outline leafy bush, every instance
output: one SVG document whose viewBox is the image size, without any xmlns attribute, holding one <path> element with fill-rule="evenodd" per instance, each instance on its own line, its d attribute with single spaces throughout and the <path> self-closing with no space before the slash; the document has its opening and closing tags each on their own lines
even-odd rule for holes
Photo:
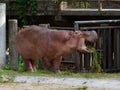
<svg viewBox="0 0 120 90">
<path fill-rule="evenodd" d="M 93 49 L 89 43 L 86 43 L 88 51 L 92 52 L 93 54 L 93 59 L 91 69 L 91 71 L 97 73 L 101 72 L 101 67 L 98 61 L 98 54 L 99 54 L 95 49 L 94 47 Z"/>
<path fill-rule="evenodd" d="M 19 71 L 23 71 L 25 68 L 24 67 L 24 63 L 22 57 L 19 57 L 18 64 L 18 69 Z"/>
<path fill-rule="evenodd" d="M 24 62 L 21 56 L 20 56 L 18 60 L 18 71 L 24 71 L 25 69 Z M 40 68 L 40 61 L 38 59 L 36 62 L 36 69 L 39 70 Z M 10 70 L 10 65 L 8 60 L 6 63 L 5 70 Z"/>
<path fill-rule="evenodd" d="M 98 62 L 98 54 L 96 50 L 94 50 L 93 55 L 93 59 L 91 68 L 92 72 L 96 72 L 97 73 L 101 72 L 101 67 L 99 63 Z"/>
<path fill-rule="evenodd" d="M 32 18 L 32 21 L 29 22 L 31 23 L 28 22 L 27 17 L 29 14 L 31 16 L 36 14 L 37 12 L 37 1 L 35 0 L 17 0 L 15 1 L 19 4 L 17 5 L 18 7 L 18 12 L 17 13 L 19 14 L 19 18 L 24 26 L 25 25 L 31 24 L 32 23 L 30 22 L 34 22 Z"/>
</svg>

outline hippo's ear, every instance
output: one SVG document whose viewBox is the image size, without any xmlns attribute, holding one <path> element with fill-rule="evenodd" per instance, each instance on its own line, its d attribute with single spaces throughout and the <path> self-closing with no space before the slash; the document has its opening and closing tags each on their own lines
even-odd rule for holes
<svg viewBox="0 0 120 90">
<path fill-rule="evenodd" d="M 69 31 L 69 33 L 67 33 L 71 36 L 75 33 L 73 31 Z"/>
</svg>

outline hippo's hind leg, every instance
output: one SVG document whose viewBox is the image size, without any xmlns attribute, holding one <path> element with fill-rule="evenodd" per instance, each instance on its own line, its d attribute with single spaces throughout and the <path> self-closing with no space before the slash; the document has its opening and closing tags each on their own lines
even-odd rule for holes
<svg viewBox="0 0 120 90">
<path fill-rule="evenodd" d="M 31 59 L 24 59 L 25 70 L 33 72 L 34 71 L 31 63 Z"/>
<path fill-rule="evenodd" d="M 25 69 L 28 71 L 35 72 L 36 71 L 35 62 L 34 60 L 30 59 L 24 59 Z"/>
<path fill-rule="evenodd" d="M 36 72 L 36 59 L 33 60 L 32 58 L 31 61 L 32 67 L 34 72 Z"/>
<path fill-rule="evenodd" d="M 60 66 L 62 58 L 62 57 L 58 58 L 57 58 L 53 60 L 53 69 L 55 73 L 60 73 Z"/>
</svg>

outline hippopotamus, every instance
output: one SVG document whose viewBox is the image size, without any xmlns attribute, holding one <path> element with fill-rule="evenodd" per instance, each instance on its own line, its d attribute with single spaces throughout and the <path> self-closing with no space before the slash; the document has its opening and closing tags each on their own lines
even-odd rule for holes
<svg viewBox="0 0 120 90">
<path fill-rule="evenodd" d="M 78 50 L 78 51 L 83 52 L 88 52 L 85 44 L 85 40 L 92 42 L 94 42 L 98 39 L 97 34 L 95 31 L 76 31 L 56 30 L 43 28 L 38 26 L 33 25 L 28 27 L 27 27 L 20 30 L 16 36 L 15 42 L 16 48 L 16 49 L 18 52 L 22 57 L 27 70 L 32 72 L 36 71 L 36 65 L 35 67 L 36 61 L 37 60 L 39 60 L 43 63 L 45 71 L 46 69 L 47 71 L 49 67 L 52 63 L 54 73 L 55 72 L 59 72 L 60 71 L 59 68 L 62 58 L 62 57 L 72 53 Z"/>
</svg>

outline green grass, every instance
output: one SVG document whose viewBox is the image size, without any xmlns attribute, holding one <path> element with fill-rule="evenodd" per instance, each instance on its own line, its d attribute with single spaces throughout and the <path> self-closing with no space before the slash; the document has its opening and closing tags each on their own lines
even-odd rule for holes
<svg viewBox="0 0 120 90">
<path fill-rule="evenodd" d="M 86 87 L 79 87 L 75 88 L 70 88 L 62 89 L 64 88 L 60 89 L 56 89 L 59 90 L 88 90 L 88 88 Z"/>
<path fill-rule="evenodd" d="M 104 78 L 113 78 L 120 79 L 120 73 L 75 73 L 64 71 L 60 73 L 49 72 L 43 71 L 45 70 L 40 70 L 36 72 L 25 72 L 19 71 L 5 70 L 0 70 L 0 76 L 3 75 L 7 75 L 13 77 L 18 75 L 21 76 L 39 76 L 54 77 L 65 77 L 80 78 L 99 78 L 97 79 Z"/>
</svg>

